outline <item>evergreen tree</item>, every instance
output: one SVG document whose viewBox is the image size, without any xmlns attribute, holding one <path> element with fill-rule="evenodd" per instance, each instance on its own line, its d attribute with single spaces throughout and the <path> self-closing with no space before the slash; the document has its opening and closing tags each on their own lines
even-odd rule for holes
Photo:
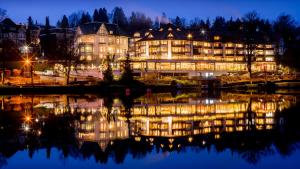
<svg viewBox="0 0 300 169">
<path fill-rule="evenodd" d="M 77 27 L 80 23 L 80 19 L 82 15 L 83 12 L 81 11 L 77 11 L 79 12 L 74 12 L 70 15 L 69 16 L 68 18 L 69 22 L 69 26 L 73 28 L 73 27 Z"/>
<path fill-rule="evenodd" d="M 50 23 L 49 16 L 47 16 L 45 20 L 45 31 L 49 31 L 50 27 Z"/>
<path fill-rule="evenodd" d="M 107 10 L 104 8 L 100 8 L 99 11 L 99 20 L 100 22 L 109 23 L 109 18 L 108 17 Z"/>
<path fill-rule="evenodd" d="M 32 42 L 32 37 L 31 32 L 33 24 L 34 26 L 33 20 L 31 16 L 29 16 L 27 25 L 26 34 L 26 43 L 29 44 Z"/>
<path fill-rule="evenodd" d="M 147 29 L 151 28 L 152 24 L 152 21 L 150 17 L 145 17 L 147 16 L 143 13 L 139 12 L 132 12 L 131 16 L 129 18 L 129 22 L 128 27 L 130 32 L 132 33 L 140 30 Z"/>
<path fill-rule="evenodd" d="M 120 7 L 115 7 L 113 11 L 113 16 L 112 23 L 117 24 L 121 29 L 126 30 L 127 30 L 128 22 L 124 12 L 122 8 Z"/>
<path fill-rule="evenodd" d="M 93 21 L 96 22 L 100 22 L 100 17 L 97 9 L 95 9 L 93 15 Z"/>
<path fill-rule="evenodd" d="M 182 26 L 183 28 L 183 24 L 181 18 L 178 17 L 180 16 L 176 16 L 176 17 L 173 24 L 177 27 L 181 28 Z"/>
<path fill-rule="evenodd" d="M 68 28 L 69 28 L 69 24 L 68 19 L 66 16 L 67 15 L 64 15 L 61 22 L 60 27 L 61 28 L 65 28 L 63 29 Z"/>
<path fill-rule="evenodd" d="M 28 26 L 30 27 L 34 25 L 34 24 L 33 20 L 31 16 L 29 16 L 28 21 Z"/>
<path fill-rule="evenodd" d="M 91 22 L 91 17 L 89 13 L 88 12 L 86 13 L 82 13 L 81 19 L 80 20 L 80 24 L 85 24 Z"/>
<path fill-rule="evenodd" d="M 130 63 L 131 63 L 130 57 L 128 53 L 126 56 L 126 60 L 124 62 L 123 68 L 123 72 L 121 78 L 121 82 L 128 85 L 131 84 L 132 81 L 134 80 L 133 75 L 133 71 L 132 71 Z"/>
<path fill-rule="evenodd" d="M 87 23 L 91 22 L 92 20 L 92 18 L 90 14 L 89 13 L 88 11 L 86 14 Z"/>
<path fill-rule="evenodd" d="M 106 60 L 106 64 L 107 68 L 104 72 L 104 82 L 109 83 L 113 82 L 113 73 L 111 65 L 111 59 L 109 55 L 107 55 Z"/>
</svg>

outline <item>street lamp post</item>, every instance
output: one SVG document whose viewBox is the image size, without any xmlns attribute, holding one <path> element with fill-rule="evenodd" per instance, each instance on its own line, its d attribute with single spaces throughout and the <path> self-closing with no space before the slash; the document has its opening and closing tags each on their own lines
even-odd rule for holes
<svg viewBox="0 0 300 169">
<path fill-rule="evenodd" d="M 30 70 L 31 82 L 32 87 L 33 85 L 33 67 L 31 59 L 28 57 L 28 53 L 29 47 L 28 46 L 24 46 L 25 53 L 26 57 L 25 62 L 26 65 L 30 66 Z"/>
</svg>

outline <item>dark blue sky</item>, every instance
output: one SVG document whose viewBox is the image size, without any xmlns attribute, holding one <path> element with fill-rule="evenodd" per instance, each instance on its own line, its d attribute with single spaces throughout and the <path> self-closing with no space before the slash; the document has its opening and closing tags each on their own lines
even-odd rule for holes
<svg viewBox="0 0 300 169">
<path fill-rule="evenodd" d="M 25 22 L 28 16 L 33 16 L 34 19 L 43 24 L 45 16 L 50 16 L 50 20 L 51 24 L 55 24 L 58 19 L 64 14 L 70 15 L 68 14 L 81 10 L 89 11 L 91 14 L 95 8 L 105 7 L 110 12 L 115 6 L 119 6 L 123 7 L 124 11 L 129 15 L 131 11 L 141 11 L 152 17 L 159 16 L 164 11 L 167 15 L 167 16 L 172 18 L 178 15 L 190 19 L 195 17 L 199 17 L 205 19 L 208 17 L 212 19 L 216 16 L 220 15 L 228 18 L 232 15 L 234 18 L 243 16 L 246 13 L 250 11 L 255 10 L 263 17 L 273 20 L 281 13 L 291 14 L 299 23 L 300 19 L 300 0 L 0 0 L 0 8 L 6 9 L 10 17 L 17 22 Z"/>
</svg>

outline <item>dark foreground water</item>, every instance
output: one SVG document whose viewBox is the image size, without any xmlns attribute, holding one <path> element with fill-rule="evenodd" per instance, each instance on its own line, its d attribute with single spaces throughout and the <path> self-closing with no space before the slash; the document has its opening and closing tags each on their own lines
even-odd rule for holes
<svg viewBox="0 0 300 169">
<path fill-rule="evenodd" d="M 132 97 L 114 93 L 110 96 L 86 95 L 19 95 L 1 97 L 0 126 L 0 168 L 18 168 L 27 169 L 41 168 L 46 169 L 75 168 L 141 168 L 145 169 L 162 168 L 250 168 L 277 169 L 300 168 L 300 109 L 299 96 L 295 94 L 260 94 L 256 93 L 246 94 L 229 92 L 213 93 L 155 93 Z"/>
</svg>

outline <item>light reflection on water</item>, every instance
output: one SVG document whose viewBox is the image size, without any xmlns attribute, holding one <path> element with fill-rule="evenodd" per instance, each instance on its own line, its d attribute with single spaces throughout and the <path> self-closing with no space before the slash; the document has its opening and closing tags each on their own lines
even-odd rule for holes
<svg viewBox="0 0 300 169">
<path fill-rule="evenodd" d="M 196 167 L 192 164 L 208 167 L 227 167 L 234 168 L 269 167 L 276 168 L 285 167 L 289 165 L 299 169 L 299 155 L 300 123 L 296 122 L 300 115 L 297 112 L 299 105 L 297 101 L 298 96 L 289 94 L 247 94 L 222 92 L 215 94 L 184 93 L 177 95 L 169 93 L 155 93 L 137 97 L 84 95 L 34 95 L 2 96 L 0 119 L 0 168 L 41 168 L 85 168 L 101 166 L 105 168 L 124 168 L 134 167 L 153 168 Z"/>
</svg>

